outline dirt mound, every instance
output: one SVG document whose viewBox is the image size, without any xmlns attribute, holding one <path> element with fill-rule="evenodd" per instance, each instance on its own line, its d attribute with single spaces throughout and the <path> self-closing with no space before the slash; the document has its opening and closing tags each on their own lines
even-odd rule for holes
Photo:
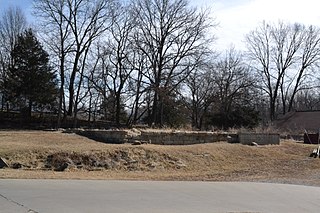
<svg viewBox="0 0 320 213">
<path fill-rule="evenodd" d="M 179 169 L 187 166 L 181 159 L 180 159 L 165 153 L 161 153 L 154 151 L 146 150 L 142 148 L 131 148 L 115 150 L 109 153 L 105 152 L 88 152 L 84 153 L 70 152 L 59 152 L 48 155 L 45 160 L 44 168 L 59 171 L 73 170 L 82 169 L 90 171 L 95 170 L 109 169 L 114 170 L 137 171 L 147 171 L 161 169 Z M 32 168 L 32 165 L 26 165 L 26 167 Z"/>
</svg>

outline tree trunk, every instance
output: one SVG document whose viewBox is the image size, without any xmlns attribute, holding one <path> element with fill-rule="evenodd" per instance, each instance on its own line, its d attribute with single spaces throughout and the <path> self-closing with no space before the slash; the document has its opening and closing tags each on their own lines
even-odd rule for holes
<svg viewBox="0 0 320 213">
<path fill-rule="evenodd" d="M 274 98 L 270 98 L 270 119 L 272 122 L 275 118 L 275 102 Z"/>
<path fill-rule="evenodd" d="M 159 127 L 163 127 L 164 123 L 163 120 L 164 122 L 164 117 L 163 119 L 164 113 L 164 103 L 162 95 L 161 95 L 159 99 L 160 99 L 159 104 L 159 116 L 158 114 L 159 118 L 158 118 L 159 120 L 158 122 L 159 126 Z"/>
<path fill-rule="evenodd" d="M 153 98 L 153 102 L 152 109 L 151 118 L 149 120 L 149 126 L 152 126 L 157 124 L 157 119 L 158 115 L 157 117 L 158 111 L 158 94 L 156 90 Z"/>
<path fill-rule="evenodd" d="M 30 120 L 31 120 L 32 112 L 32 102 L 33 101 L 29 100 L 27 114 L 27 119 Z"/>
<path fill-rule="evenodd" d="M 64 98 L 64 58 L 65 57 L 61 58 L 60 70 L 61 86 L 60 84 L 59 95 L 59 100 L 58 113 L 58 117 L 57 128 L 60 128 L 61 127 L 62 111 L 63 104 Z"/>
<path fill-rule="evenodd" d="M 74 85 L 75 75 L 73 72 L 70 79 L 69 92 L 69 103 L 67 115 L 70 116 L 72 116 L 73 110 L 74 94 Z"/>
<path fill-rule="evenodd" d="M 69 86 L 69 105 L 67 114 L 68 116 L 72 116 L 73 112 L 74 104 L 74 85 L 76 74 L 78 70 L 78 65 L 80 57 L 81 52 L 80 54 L 79 49 L 75 57 L 74 64 L 70 79 Z"/>
<path fill-rule="evenodd" d="M 73 115 L 74 123 L 74 127 L 76 127 L 77 123 L 78 104 L 79 100 L 80 93 L 81 87 L 81 85 L 83 81 L 85 66 L 86 60 L 89 50 L 89 48 L 88 47 L 85 51 L 85 53 L 83 59 L 81 70 L 80 76 L 79 83 L 77 90 L 77 91 L 74 103 L 73 102 L 74 108 Z M 89 46 L 91 43 L 90 41 L 90 43 Z"/>
<path fill-rule="evenodd" d="M 301 80 L 303 73 L 305 69 L 306 68 L 301 68 L 300 73 L 299 71 L 299 75 L 296 82 L 292 95 L 290 99 L 288 108 L 288 112 L 292 111 L 294 99 L 296 94 L 298 90 L 299 84 Z"/>
<path fill-rule="evenodd" d="M 120 127 L 120 121 L 121 105 L 121 98 L 119 90 L 117 93 L 116 91 L 115 97 L 116 95 L 115 99 L 116 97 L 116 119 L 115 117 L 116 122 L 116 126 L 119 127 Z"/>
<path fill-rule="evenodd" d="M 2 105 L 1 103 L 1 110 L 4 111 L 5 99 L 3 94 L 2 93 L 1 101 Z"/>
</svg>

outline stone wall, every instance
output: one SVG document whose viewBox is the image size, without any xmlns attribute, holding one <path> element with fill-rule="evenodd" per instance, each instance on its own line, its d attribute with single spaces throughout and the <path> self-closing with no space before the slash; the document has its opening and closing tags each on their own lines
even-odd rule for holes
<svg viewBox="0 0 320 213">
<path fill-rule="evenodd" d="M 139 136 L 138 140 L 145 141 L 146 141 L 152 144 L 173 145 L 187 145 L 194 144 L 209 143 L 221 141 L 226 141 L 227 139 L 227 133 L 202 132 L 190 131 L 178 131 L 168 132 L 156 131 L 152 132 L 148 131 L 142 131 L 140 136 Z"/>
<path fill-rule="evenodd" d="M 259 145 L 267 145 L 272 144 L 279 145 L 280 143 L 280 136 L 279 134 L 265 133 L 238 133 L 239 142 L 242 144 L 249 145 L 251 145 L 253 142 L 258 144 Z"/>
<path fill-rule="evenodd" d="M 218 142 L 222 141 L 235 142 L 239 142 L 243 144 L 251 144 L 253 141 L 260 145 L 273 144 L 280 144 L 280 139 L 278 134 L 268 134 L 246 133 L 233 134 L 225 133 L 211 132 L 189 131 L 144 130 L 132 129 L 134 130 L 80 130 L 76 132 L 76 133 L 101 142 L 108 143 L 114 143 L 118 144 L 123 143 L 146 143 L 164 145 L 186 145 L 208 143 Z"/>
<path fill-rule="evenodd" d="M 226 133 L 203 132 L 191 131 L 179 131 L 143 130 L 79 130 L 75 133 L 90 138 L 97 141 L 108 143 L 117 143 L 115 144 L 124 143 L 130 143 L 137 142 L 154 144 L 169 145 L 184 145 L 205 143 L 209 143 L 221 141 L 226 141 L 228 134 Z"/>
<path fill-rule="evenodd" d="M 124 130 L 119 130 L 115 131 L 111 130 L 79 130 L 75 132 L 78 134 L 89 138 L 100 142 L 109 143 L 119 144 L 128 142 L 128 132 Z"/>
</svg>

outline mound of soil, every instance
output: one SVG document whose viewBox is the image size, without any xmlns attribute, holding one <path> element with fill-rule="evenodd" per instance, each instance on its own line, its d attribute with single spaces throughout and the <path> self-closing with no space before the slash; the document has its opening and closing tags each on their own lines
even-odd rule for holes
<svg viewBox="0 0 320 213">
<path fill-rule="evenodd" d="M 180 159 L 167 154 L 149 150 L 146 150 L 142 148 L 129 148 L 125 149 L 121 149 L 108 152 L 87 152 L 83 153 L 73 152 L 58 152 L 50 154 L 46 156 L 37 156 L 38 160 L 44 162 L 42 165 L 33 163 L 31 162 L 22 164 L 18 162 L 12 163 L 10 167 L 17 169 L 23 168 L 38 169 L 48 169 L 56 171 L 78 170 L 78 169 L 91 171 L 104 169 L 109 170 L 140 171 L 149 171 L 163 169 L 179 169 L 187 166 L 181 159 Z M 38 159 L 42 157 L 44 159 Z"/>
</svg>

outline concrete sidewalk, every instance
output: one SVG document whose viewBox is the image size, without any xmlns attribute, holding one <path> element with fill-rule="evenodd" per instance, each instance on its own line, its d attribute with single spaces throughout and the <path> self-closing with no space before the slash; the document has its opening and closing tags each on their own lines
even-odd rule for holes
<svg viewBox="0 0 320 213">
<path fill-rule="evenodd" d="M 0 213 L 30 212 L 47 213 L 80 212 L 89 213 L 109 212 L 114 213 L 207 213 L 246 212 L 281 213 L 286 212 L 295 213 L 316 213 L 320 211 L 320 187 L 315 187 L 291 185 L 262 183 L 232 182 L 189 182 L 125 181 L 100 181 L 66 180 L 0 180 Z"/>
</svg>

